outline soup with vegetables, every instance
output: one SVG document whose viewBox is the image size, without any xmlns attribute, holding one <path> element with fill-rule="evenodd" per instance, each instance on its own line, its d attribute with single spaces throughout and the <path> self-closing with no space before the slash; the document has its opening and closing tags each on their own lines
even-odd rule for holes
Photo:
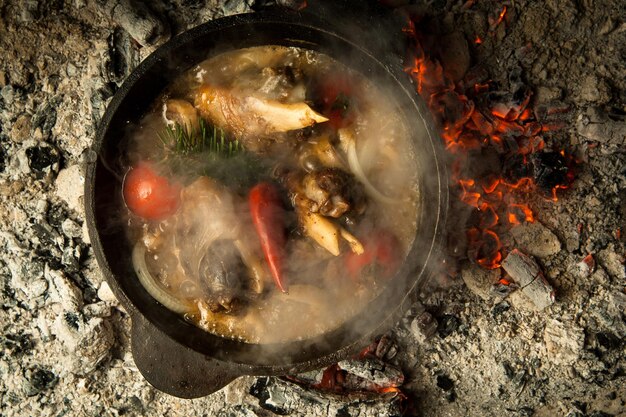
<svg viewBox="0 0 626 417">
<path fill-rule="evenodd" d="M 132 259 L 139 281 L 158 302 L 210 333 L 251 343 L 275 343 L 306 339 L 333 330 L 361 311 L 392 279 L 407 253 L 416 233 L 418 197 L 417 168 L 407 127 L 393 98 L 371 81 L 322 53 L 274 45 L 229 51 L 200 63 L 172 83 L 128 135 L 127 166 L 122 192 L 129 215 L 128 234 L 133 246 Z"/>
</svg>

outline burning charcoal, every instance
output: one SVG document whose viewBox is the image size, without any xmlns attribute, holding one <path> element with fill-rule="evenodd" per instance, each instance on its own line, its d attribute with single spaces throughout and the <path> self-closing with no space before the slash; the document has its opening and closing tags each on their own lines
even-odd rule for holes
<svg viewBox="0 0 626 417">
<path fill-rule="evenodd" d="M 511 282 L 503 282 L 506 280 L 501 280 L 497 283 L 491 287 L 491 293 L 492 293 L 501 298 L 503 298 L 507 296 L 520 287 L 516 284 Z"/>
<path fill-rule="evenodd" d="M 404 381 L 404 376 L 401 370 L 376 358 L 367 358 L 363 359 L 351 359 L 338 362 L 339 368 L 349 373 L 372 383 L 380 387 L 399 387 Z"/>
<path fill-rule="evenodd" d="M 531 155 L 531 160 L 533 164 L 533 177 L 538 187 L 547 192 L 558 186 L 563 186 L 569 184 L 568 175 L 569 170 L 565 157 L 559 153 L 555 152 L 542 152 Z"/>
<path fill-rule="evenodd" d="M 618 145 L 622 145 L 626 143 L 626 116 L 620 112 L 615 112 L 609 113 L 604 111 L 598 107 L 590 107 L 583 113 L 579 115 L 576 124 L 577 130 L 580 135 L 590 140 L 608 144 Z"/>
<path fill-rule="evenodd" d="M 541 121 L 545 128 L 550 128 L 554 122 L 567 121 L 569 117 L 568 113 L 570 109 L 569 105 L 559 100 L 555 99 L 548 102 L 538 103 L 535 107 L 535 112 L 537 119 Z"/>
<path fill-rule="evenodd" d="M 583 277 L 587 277 L 591 275 L 595 271 L 596 267 L 596 263 L 593 254 L 588 254 L 582 261 L 577 264 L 579 274 Z"/>
<path fill-rule="evenodd" d="M 158 17 L 143 3 L 130 0 L 91 0 L 96 3 L 96 7 L 127 31 L 137 42 L 144 46 L 154 45 L 169 38 L 169 26 Z"/>
<path fill-rule="evenodd" d="M 505 270 L 519 285 L 522 291 L 539 309 L 543 309 L 554 303 L 554 290 L 546 280 L 539 266 L 532 258 L 527 256 L 515 248 L 502 262 L 502 266 Z"/>
<path fill-rule="evenodd" d="M 275 414 L 284 415 L 302 415 L 305 409 L 307 415 L 321 416 L 332 415 L 370 417 L 385 415 L 402 415 L 400 408 L 402 399 L 397 395 L 390 397 L 385 394 L 359 392 L 359 393 L 338 394 L 313 389 L 280 379 L 269 377 L 259 377 L 250 388 L 249 393 L 258 399 L 259 406 Z"/>
<path fill-rule="evenodd" d="M 500 91 L 496 91 L 488 93 L 483 97 L 488 100 L 482 104 L 489 108 L 492 115 L 501 119 L 514 120 L 518 118 L 521 113 L 525 110 L 530 100 L 531 90 L 526 87 L 518 89 L 515 93 Z"/>
</svg>

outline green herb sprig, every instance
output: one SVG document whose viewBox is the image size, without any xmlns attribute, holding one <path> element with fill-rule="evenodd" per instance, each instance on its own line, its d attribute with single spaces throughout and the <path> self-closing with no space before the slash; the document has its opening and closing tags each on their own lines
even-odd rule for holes
<svg viewBox="0 0 626 417">
<path fill-rule="evenodd" d="M 202 119 L 200 119 L 199 127 L 195 129 L 184 126 L 177 123 L 172 126 L 168 126 L 162 131 L 158 133 L 159 139 L 162 142 L 166 152 L 184 156 L 192 154 L 203 153 L 205 152 L 228 158 L 234 156 L 244 149 L 238 139 L 230 139 L 223 130 L 215 126 L 210 126 Z"/>
</svg>

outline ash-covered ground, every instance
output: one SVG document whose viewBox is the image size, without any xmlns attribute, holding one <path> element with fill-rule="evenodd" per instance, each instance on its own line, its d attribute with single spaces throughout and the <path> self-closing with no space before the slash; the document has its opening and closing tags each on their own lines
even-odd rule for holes
<svg viewBox="0 0 626 417">
<path fill-rule="evenodd" d="M 522 290 L 493 292 L 495 273 L 483 271 L 457 254 L 446 261 L 458 263 L 458 274 L 437 274 L 411 313 L 388 335 L 397 342 L 398 353 L 388 360 L 407 376 L 401 390 L 406 394 L 409 413 L 426 416 L 566 415 L 570 417 L 626 415 L 625 343 L 626 275 L 624 264 L 626 232 L 626 13 L 620 1 L 435 1 L 416 2 L 404 10 L 420 16 L 424 31 L 441 37 L 442 57 L 460 73 L 479 67 L 506 92 L 513 75 L 533 90 L 532 109 L 568 109 L 555 116 L 565 127 L 542 134 L 547 146 L 567 150 L 579 160 L 575 180 L 555 204 L 538 195 L 530 202 L 538 221 L 514 227 L 502 241 L 534 258 L 555 291 L 555 303 L 540 311 Z M 401 406 L 387 394 L 367 399 L 316 393 L 279 379 L 244 377 L 210 397 L 184 401 L 158 392 L 145 382 L 135 367 L 129 349 L 129 320 L 107 287 L 95 263 L 84 226 L 83 166 L 94 157 L 89 150 L 98 122 L 112 95 L 131 70 L 171 35 L 221 15 L 251 11 L 249 1 L 155 0 L 139 19 L 125 0 L 0 1 L 0 328 L 0 413 L 7 416 L 118 415 L 218 416 L 325 415 L 398 415 Z M 268 401 L 267 391 L 280 392 L 285 402 Z M 504 4 L 508 8 L 502 22 L 494 24 Z"/>
</svg>

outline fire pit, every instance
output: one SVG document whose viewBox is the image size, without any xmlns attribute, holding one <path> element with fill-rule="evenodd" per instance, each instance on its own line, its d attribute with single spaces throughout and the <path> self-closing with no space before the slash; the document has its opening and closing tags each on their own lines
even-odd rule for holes
<svg viewBox="0 0 626 417">
<path fill-rule="evenodd" d="M 332 1 L 202 1 L 180 0 L 145 2 L 126 0 L 45 2 L 6 0 L 0 8 L 0 258 L 1 345 L 0 366 L 3 415 L 77 414 L 102 415 L 340 415 L 345 416 L 416 415 L 540 416 L 597 417 L 624 415 L 624 374 L 625 244 L 626 156 L 623 150 L 626 130 L 623 46 L 626 42 L 623 9 L 618 1 L 431 1 L 383 0 L 366 13 L 364 2 Z M 107 105 L 134 69 L 169 38 L 218 17 L 262 9 L 270 3 L 288 5 L 334 21 L 345 15 L 351 23 L 339 27 L 369 47 L 385 45 L 380 56 L 394 55 L 399 74 L 414 81 L 407 91 L 425 96 L 442 137 L 442 160 L 448 168 L 450 199 L 443 249 L 432 278 L 415 295 L 415 300 L 397 325 L 354 346 L 354 354 L 307 372 L 286 368 L 282 376 L 242 376 L 212 395 L 189 402 L 155 390 L 140 373 L 132 355 L 132 332 L 145 324 L 132 306 L 121 304 L 100 272 L 86 231 L 83 198 L 84 166 L 98 161 L 91 147 Z M 145 333 L 146 341 L 170 345 L 183 360 L 190 351 L 160 332 Z M 182 379 L 201 387 L 207 379 L 189 380 L 180 365 Z M 341 13 L 320 6 L 343 4 Z M 380 33 L 393 33 L 391 45 Z"/>
</svg>

